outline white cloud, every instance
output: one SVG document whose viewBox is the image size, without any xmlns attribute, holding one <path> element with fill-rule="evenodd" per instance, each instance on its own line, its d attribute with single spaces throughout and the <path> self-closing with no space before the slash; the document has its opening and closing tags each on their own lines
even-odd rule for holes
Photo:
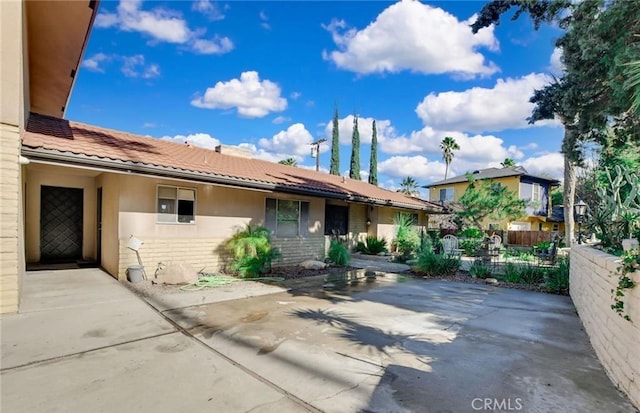
<svg viewBox="0 0 640 413">
<path fill-rule="evenodd" d="M 277 117 L 273 119 L 272 123 L 276 124 L 280 124 L 291 121 L 291 118 L 289 117 L 281 116 L 277 116 Z"/>
<path fill-rule="evenodd" d="M 563 53 L 561 48 L 556 47 L 553 52 L 550 58 L 550 62 L 549 71 L 555 75 L 559 75 L 563 73 L 566 69 L 562 61 L 562 55 Z"/>
<path fill-rule="evenodd" d="M 139 77 L 149 79 L 160 75 L 159 65 L 155 64 L 145 65 L 145 59 L 143 55 L 137 54 L 139 55 L 127 56 L 122 56 L 123 64 L 121 71 L 125 76 L 135 78 Z"/>
<path fill-rule="evenodd" d="M 209 20 L 216 21 L 221 20 L 225 18 L 224 14 L 217 4 L 212 2 L 208 0 L 199 0 L 194 2 L 192 6 L 192 10 L 197 11 L 207 16 Z"/>
<path fill-rule="evenodd" d="M 439 180 L 443 178 L 445 169 L 444 163 L 437 161 L 430 161 L 425 157 L 421 155 L 415 156 L 395 156 L 378 163 L 378 172 L 387 176 L 400 179 L 410 176 L 417 180 L 419 185 L 423 185 L 429 182 Z"/>
<path fill-rule="evenodd" d="M 190 134 L 186 136 L 182 135 L 170 136 L 165 136 L 160 139 L 174 142 L 181 143 L 187 143 L 192 145 L 209 149 L 213 149 L 220 144 L 219 140 L 205 133 L 196 133 L 194 134 Z"/>
<path fill-rule="evenodd" d="M 179 12 L 163 7 L 157 7 L 151 10 L 142 10 L 142 0 L 121 0 L 115 13 L 105 12 L 100 13 L 96 18 L 95 26 L 99 28 L 117 27 L 124 31 L 142 33 L 152 38 L 154 42 L 164 42 L 189 46 L 193 52 L 204 54 L 222 54 L 233 50 L 233 43 L 228 37 L 214 36 L 212 40 L 201 37 L 206 33 L 206 29 L 191 30 L 186 21 Z M 208 10 L 212 12 L 214 5 L 206 1 L 201 1 L 193 4 L 195 9 L 202 12 Z"/>
<path fill-rule="evenodd" d="M 352 141 L 354 115 L 349 115 L 344 118 L 338 120 L 338 126 L 340 143 L 346 145 L 350 145 Z M 361 144 L 370 144 L 372 137 L 372 124 L 374 119 L 369 117 L 358 117 L 358 128 Z M 385 140 L 395 137 L 396 133 L 389 120 L 380 120 L 376 119 L 377 138 L 379 143 Z M 332 119 L 327 122 L 322 124 L 325 126 L 325 136 L 330 140 L 332 135 L 333 121 Z"/>
<path fill-rule="evenodd" d="M 102 73 L 106 70 L 101 65 L 102 63 L 107 62 L 112 58 L 104 53 L 97 53 L 92 56 L 82 61 L 82 67 L 95 72 L 100 72 Z"/>
<path fill-rule="evenodd" d="M 203 96 L 198 97 L 192 100 L 191 104 L 199 108 L 216 109 L 223 109 L 236 108 L 239 115 L 243 117 L 252 118 L 264 117 L 271 112 L 283 111 L 287 106 L 287 100 L 281 97 L 281 89 L 277 84 L 268 80 L 260 80 L 258 72 L 254 71 L 248 71 L 241 74 L 240 79 L 232 79 L 226 82 L 218 81 L 214 87 L 207 88 Z"/>
<path fill-rule="evenodd" d="M 259 146 L 273 153 L 296 155 L 300 157 L 310 153 L 310 143 L 313 142 L 313 137 L 306 129 L 304 125 L 300 123 L 297 123 L 290 126 L 287 130 L 279 132 L 270 139 L 260 139 Z"/>
<path fill-rule="evenodd" d="M 194 39 L 191 44 L 192 50 L 197 53 L 202 54 L 223 54 L 227 53 L 232 50 L 233 50 L 234 46 L 233 42 L 227 37 L 222 37 L 216 36 L 212 39 Z"/>
<path fill-rule="evenodd" d="M 551 76 L 533 73 L 520 78 L 498 79 L 494 87 L 490 89 L 486 88 L 475 87 L 462 92 L 443 92 L 436 94 L 431 92 L 416 108 L 416 112 L 425 124 L 436 129 L 451 129 L 469 132 L 481 132 L 530 127 L 526 119 L 531 115 L 534 105 L 529 100 L 535 89 L 540 89 L 552 81 Z M 547 126 L 560 123 L 551 120 L 535 122 L 535 126 Z"/>
<path fill-rule="evenodd" d="M 271 28 L 270 24 L 268 23 L 269 19 L 268 15 L 263 11 L 262 11 L 259 13 L 259 17 L 261 21 L 261 27 L 265 29 L 266 30 L 270 30 Z"/>
<path fill-rule="evenodd" d="M 253 158 L 276 163 L 280 161 L 291 157 L 295 159 L 298 163 L 302 162 L 303 157 L 297 155 L 293 155 L 285 153 L 276 153 L 260 148 L 256 147 L 256 145 L 249 143 L 242 143 L 236 146 L 249 152 Z M 302 167 L 300 163 L 298 167 Z"/>
<path fill-rule="evenodd" d="M 290 96 L 291 99 L 295 100 L 299 99 L 302 95 L 302 93 L 294 91 L 294 92 L 291 93 Z"/>
<path fill-rule="evenodd" d="M 560 153 L 556 152 L 541 155 L 539 156 L 529 158 L 517 163 L 525 167 L 528 172 L 535 175 L 548 175 L 562 181 L 564 172 L 564 156 Z"/>
<path fill-rule="evenodd" d="M 405 70 L 422 73 L 452 73 L 467 77 L 473 77 L 477 75 L 487 76 L 499 71 L 498 67 L 491 62 L 487 62 L 485 58 L 477 49 L 483 47 L 496 52 L 499 48 L 498 41 L 493 33 L 493 26 L 481 30 L 474 36 L 470 27 L 472 20 L 460 21 L 453 15 L 441 9 L 411 0 L 403 0 L 388 7 L 375 20 L 362 30 L 349 29 L 343 20 L 334 20 L 323 28 L 330 32 L 338 50 L 323 53 L 324 58 L 333 62 L 340 68 L 362 74 L 389 72 L 393 73 Z"/>
</svg>

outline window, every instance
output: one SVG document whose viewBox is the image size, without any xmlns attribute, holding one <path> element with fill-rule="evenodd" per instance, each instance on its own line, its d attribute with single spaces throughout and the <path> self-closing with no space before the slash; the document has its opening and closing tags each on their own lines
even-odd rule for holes
<svg viewBox="0 0 640 413">
<path fill-rule="evenodd" d="M 552 228 L 552 232 L 553 231 L 557 232 L 559 229 L 559 225 L 560 224 L 554 223 Z"/>
<path fill-rule="evenodd" d="M 538 183 L 534 183 L 532 186 L 532 198 L 531 200 L 535 202 L 540 200 L 540 186 Z"/>
<path fill-rule="evenodd" d="M 454 189 L 452 188 L 443 188 L 445 189 L 440 189 L 439 197 L 439 201 L 442 202 L 449 202 L 454 200 Z"/>
<path fill-rule="evenodd" d="M 265 221 L 265 227 L 269 229 L 274 236 L 281 237 L 291 237 L 304 236 L 308 235 L 309 207 L 309 202 L 290 200 L 286 200 L 267 198 L 266 202 Z"/>
<path fill-rule="evenodd" d="M 158 217 L 157 219 L 159 223 L 184 223 L 191 224 L 195 223 L 195 189 L 182 188 L 167 186 L 158 186 L 157 193 L 157 211 Z"/>
<path fill-rule="evenodd" d="M 325 212 L 325 235 L 333 235 L 334 233 L 338 235 L 347 235 L 348 231 L 348 224 L 349 208 L 348 206 L 326 205 Z"/>
</svg>

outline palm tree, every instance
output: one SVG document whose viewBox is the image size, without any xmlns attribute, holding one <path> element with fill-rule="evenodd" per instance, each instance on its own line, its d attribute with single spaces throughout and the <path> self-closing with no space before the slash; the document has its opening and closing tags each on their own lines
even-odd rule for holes
<svg viewBox="0 0 640 413">
<path fill-rule="evenodd" d="M 297 166 L 297 162 L 295 158 L 290 157 L 279 161 L 278 163 L 284 165 L 295 166 L 293 167 Z"/>
<path fill-rule="evenodd" d="M 513 167 L 517 166 L 516 165 L 515 161 L 511 158 L 505 158 L 505 159 L 501 164 L 503 168 Z"/>
<path fill-rule="evenodd" d="M 419 195 L 418 186 L 416 180 L 410 176 L 403 179 L 397 192 L 399 192 L 409 196 L 415 196 Z"/>
<path fill-rule="evenodd" d="M 446 167 L 445 171 L 445 175 L 444 179 L 447 180 L 448 170 L 449 166 L 452 161 L 454 156 L 453 151 L 461 149 L 453 137 L 446 136 L 443 140 L 440 145 L 443 152 L 443 159 L 445 162 Z"/>
</svg>

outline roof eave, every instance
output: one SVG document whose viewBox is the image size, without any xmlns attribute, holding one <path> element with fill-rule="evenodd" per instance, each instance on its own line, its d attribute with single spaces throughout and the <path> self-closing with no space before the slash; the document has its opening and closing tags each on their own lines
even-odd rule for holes
<svg viewBox="0 0 640 413">
<path fill-rule="evenodd" d="M 22 146 L 22 155 L 36 161 L 52 162 L 71 166 L 103 168 L 107 171 L 134 173 L 147 176 L 159 176 L 169 178 L 185 179 L 197 182 L 226 185 L 243 188 L 275 191 L 286 193 L 336 199 L 379 206 L 390 206 L 404 209 L 419 210 L 434 213 L 439 213 L 426 205 L 421 206 L 410 204 L 358 196 L 343 192 L 335 192 L 316 189 L 249 180 L 236 177 L 194 171 L 135 162 L 115 160 L 84 155 L 66 153 L 55 150 Z"/>
</svg>

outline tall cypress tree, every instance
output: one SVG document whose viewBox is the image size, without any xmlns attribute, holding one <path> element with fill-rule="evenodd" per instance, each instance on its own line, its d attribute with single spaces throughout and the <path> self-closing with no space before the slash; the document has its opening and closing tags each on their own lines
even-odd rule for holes
<svg viewBox="0 0 640 413">
<path fill-rule="evenodd" d="M 359 180 L 361 179 L 360 174 L 360 141 L 358 127 L 358 118 L 356 114 L 354 117 L 354 122 L 352 138 L 352 149 L 350 167 L 350 178 Z"/>
<path fill-rule="evenodd" d="M 330 161 L 330 174 L 336 175 L 340 175 L 339 167 L 340 163 L 339 156 L 339 137 L 338 114 L 338 109 L 336 105 L 333 121 L 332 136 L 331 163 Z"/>
<path fill-rule="evenodd" d="M 369 173 L 368 182 L 373 185 L 378 185 L 377 168 L 377 133 L 376 122 L 377 121 L 373 120 L 372 129 L 371 153 L 370 160 L 370 166 Z"/>
</svg>

